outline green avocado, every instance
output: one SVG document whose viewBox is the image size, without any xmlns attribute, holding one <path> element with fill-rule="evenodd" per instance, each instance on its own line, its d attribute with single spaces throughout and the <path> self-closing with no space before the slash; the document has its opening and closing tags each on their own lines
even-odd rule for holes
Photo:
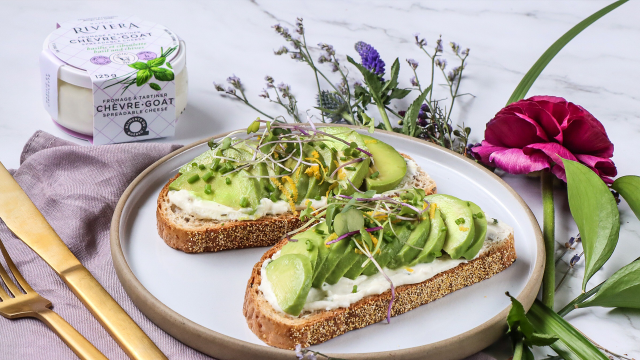
<svg viewBox="0 0 640 360">
<path fill-rule="evenodd" d="M 334 178 L 338 179 L 341 194 L 349 195 L 355 192 L 354 186 L 360 188 L 369 171 L 369 167 L 371 159 L 365 154 L 360 153 L 355 156 L 350 147 L 343 142 L 329 138 L 325 143 L 329 146 L 337 150 L 337 154 L 338 164 L 341 165 L 354 159 L 363 157 L 364 161 L 351 164 L 338 171 Z M 355 143 L 360 149 L 368 150 L 362 136 L 355 131 L 348 128 L 336 127 L 326 127 L 321 130 L 332 135 L 351 143 Z M 353 187 L 349 182 L 353 183 Z"/>
<path fill-rule="evenodd" d="M 474 239 L 475 233 L 475 226 L 472 212 L 466 201 L 463 201 L 455 197 L 448 195 L 437 194 L 424 197 L 431 204 L 435 203 L 440 210 L 443 217 L 447 232 L 443 249 L 448 253 L 451 258 L 456 259 L 460 258 L 469 248 Z"/>
<path fill-rule="evenodd" d="M 479 206 L 474 203 L 469 201 L 468 203 L 470 208 L 473 213 L 473 218 L 475 226 L 475 236 L 473 241 L 466 252 L 463 255 L 464 258 L 469 259 L 473 259 L 478 253 L 482 247 L 486 238 L 487 228 L 487 222 L 486 217 L 484 213 Z"/>
<path fill-rule="evenodd" d="M 325 281 L 330 284 L 336 284 L 341 277 L 349 277 L 345 275 L 350 271 L 354 272 L 357 270 L 351 270 L 357 262 L 360 265 L 358 273 L 356 277 L 365 269 L 361 266 L 367 258 L 354 244 L 354 251 L 345 254 L 336 265 Z M 372 239 L 370 235 L 363 226 L 358 234 L 349 239 L 352 242 L 358 241 L 361 246 L 367 245 L 365 246 L 372 251 L 374 247 Z"/>
<path fill-rule="evenodd" d="M 430 230 L 431 220 L 425 219 L 418 223 L 406 242 L 398 253 L 395 258 L 395 262 L 400 266 L 408 264 L 420 253 L 427 240 Z"/>
<path fill-rule="evenodd" d="M 380 249 L 380 254 L 374 258 L 382 269 L 387 266 L 401 249 L 411 234 L 411 232 L 406 225 L 394 225 L 393 229 L 397 235 L 397 239 L 394 235 L 390 242 L 382 242 Z M 374 263 L 369 263 L 362 272 L 362 275 L 371 276 L 379 271 Z M 385 229 L 385 232 L 390 230 Z"/>
<path fill-rule="evenodd" d="M 431 223 L 429 234 L 423 248 L 414 260 L 410 264 L 410 266 L 414 266 L 419 263 L 428 263 L 432 261 L 437 257 L 441 255 L 441 251 L 444 244 L 447 229 L 441 216 L 440 210 L 436 208 L 433 213 L 433 217 L 429 218 Z"/>
<path fill-rule="evenodd" d="M 330 249 L 325 245 L 326 239 L 329 235 L 326 224 L 327 223 L 323 222 L 319 224 L 304 232 L 304 234 L 309 234 L 307 238 L 315 240 L 318 247 L 318 256 L 314 270 L 313 278 L 317 273 L 326 259 L 330 251 Z M 313 232 L 313 234 L 309 233 Z"/>
<path fill-rule="evenodd" d="M 303 308 L 310 290 L 313 271 L 311 263 L 307 256 L 299 254 L 287 254 L 281 256 L 267 264 L 266 269 L 266 276 L 270 283 L 278 304 L 283 311 L 291 315 L 295 316 L 299 315 Z"/>
<path fill-rule="evenodd" d="M 369 173 L 365 179 L 366 190 L 375 190 L 380 193 L 395 189 L 405 176 L 407 171 L 407 167 L 405 159 L 391 146 L 381 141 L 366 135 L 361 135 L 369 151 L 373 156 L 373 163 L 369 169 Z M 377 175 L 373 175 L 377 172 Z"/>
<path fill-rule="evenodd" d="M 311 263 L 314 270 L 318 259 L 318 250 L 319 250 L 317 238 L 321 237 L 313 232 L 303 232 L 292 237 L 281 249 L 281 255 L 292 254 L 299 254 L 307 256 Z"/>
<path fill-rule="evenodd" d="M 350 251 L 354 251 L 355 245 L 348 239 L 342 239 L 342 240 L 329 245 L 329 252 L 326 258 L 318 269 L 318 270 L 314 275 L 312 285 L 315 288 L 320 288 L 336 265 L 345 254 Z M 328 240 L 324 239 L 326 243 Z"/>
</svg>

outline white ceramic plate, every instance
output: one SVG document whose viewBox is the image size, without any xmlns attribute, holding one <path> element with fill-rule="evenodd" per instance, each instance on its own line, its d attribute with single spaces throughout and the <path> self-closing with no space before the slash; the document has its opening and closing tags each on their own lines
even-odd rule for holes
<svg viewBox="0 0 640 360">
<path fill-rule="evenodd" d="M 165 330 L 191 346 L 215 356 L 234 358 L 246 349 L 246 354 L 263 351 L 276 357 L 284 352 L 274 352 L 249 330 L 242 312 L 245 288 L 253 266 L 267 249 L 263 248 L 224 251 L 216 253 L 188 254 L 172 249 L 163 242 L 156 231 L 156 200 L 161 189 L 180 167 L 207 149 L 206 141 L 182 149 L 159 161 L 138 177 L 123 196 L 114 217 L 112 231 L 114 263 L 125 288 L 142 311 Z M 478 332 L 484 327 L 502 328 L 510 302 L 504 293 L 508 291 L 528 306 L 532 303 L 540 283 L 544 258 L 539 226 L 525 203 L 505 182 L 476 164 L 452 152 L 419 140 L 387 132 L 377 132 L 373 135 L 413 158 L 437 183 L 438 192 L 452 195 L 475 202 L 488 214 L 512 226 L 515 231 L 515 242 L 518 259 L 511 267 L 489 279 L 455 292 L 441 299 L 393 318 L 390 324 L 380 323 L 347 333 L 311 348 L 324 353 L 336 353 L 353 358 L 374 358 L 392 353 L 398 355 L 416 353 L 407 349 L 440 345 L 455 346 L 456 339 L 463 340 L 476 332 L 475 338 L 466 344 L 467 352 L 452 352 L 461 356 L 480 349 L 495 340 L 496 331 Z M 189 331 L 174 327 L 186 322 L 191 325 Z M 206 341 L 218 342 L 216 347 L 199 346 Z M 192 339 L 183 335 L 195 330 L 195 336 L 204 338 Z"/>
</svg>

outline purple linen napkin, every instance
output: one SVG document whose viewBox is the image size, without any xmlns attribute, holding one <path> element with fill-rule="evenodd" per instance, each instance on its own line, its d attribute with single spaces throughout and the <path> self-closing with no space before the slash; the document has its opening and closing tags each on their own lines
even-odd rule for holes
<svg viewBox="0 0 640 360">
<path fill-rule="evenodd" d="M 73 253 L 142 329 L 170 359 L 212 359 L 181 343 L 156 326 L 137 309 L 121 286 L 112 263 L 109 239 L 109 228 L 113 212 L 121 195 L 133 179 L 146 168 L 163 156 L 181 146 L 176 145 L 153 143 L 120 144 L 88 147 L 77 145 L 38 130 L 25 145 L 20 161 L 20 168 L 10 172 Z M 53 303 L 53 309 L 75 328 L 110 359 L 127 359 L 126 355 L 52 269 L 35 253 L 9 231 L 0 220 L 0 236 L 17 267 L 34 290 Z M 66 360 L 76 358 L 72 351 L 43 323 L 35 319 L 10 320 L 0 317 L 0 359 Z M 494 360 L 483 354 L 477 354 L 466 360 Z"/>
</svg>

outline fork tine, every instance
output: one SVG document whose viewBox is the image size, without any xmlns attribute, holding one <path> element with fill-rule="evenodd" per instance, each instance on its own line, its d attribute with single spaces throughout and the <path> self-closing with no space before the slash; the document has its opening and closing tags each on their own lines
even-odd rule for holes
<svg viewBox="0 0 640 360">
<path fill-rule="evenodd" d="M 16 279 L 23 287 L 26 282 L 17 269 L 12 261 L 1 240 L 0 241 L 0 249 L 10 270 L 13 274 Z M 1 264 L 0 265 L 0 276 L 4 281 L 7 288 L 13 293 L 14 297 L 22 294 L 22 291 L 17 287 Z M 27 288 L 32 291 L 28 285 L 27 283 Z M 27 291 L 26 287 L 24 291 Z"/>
</svg>

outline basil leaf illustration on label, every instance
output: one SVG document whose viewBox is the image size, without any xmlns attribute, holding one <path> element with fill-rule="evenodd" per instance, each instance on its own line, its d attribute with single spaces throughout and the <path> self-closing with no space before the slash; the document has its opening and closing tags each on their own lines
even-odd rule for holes
<svg viewBox="0 0 640 360">
<path fill-rule="evenodd" d="M 136 62 L 134 63 L 128 65 L 128 66 L 135 69 L 140 70 L 150 69 L 149 68 L 150 66 L 143 62 Z"/>
<path fill-rule="evenodd" d="M 571 213 L 577 225 L 581 235 L 586 261 L 585 272 L 581 289 L 585 290 L 588 281 L 606 262 L 610 257 L 618 242 L 620 226 L 619 213 L 616 202 L 608 187 L 594 171 L 583 165 L 574 161 L 563 159 L 567 180 L 568 199 Z"/>
<path fill-rule="evenodd" d="M 161 88 L 157 83 L 153 83 L 153 82 L 148 85 L 154 90 L 159 91 L 161 90 Z"/>
<path fill-rule="evenodd" d="M 631 308 L 640 309 L 640 261 L 636 260 L 616 272 L 607 280 L 596 294 L 588 300 L 578 305 L 580 308 L 593 306 L 612 307 Z"/>
<path fill-rule="evenodd" d="M 148 61 L 147 64 L 150 67 L 158 67 L 162 66 L 165 62 L 166 58 L 164 57 L 159 57 L 155 59 L 153 59 Z"/>
<path fill-rule="evenodd" d="M 174 80 L 174 74 L 171 70 L 162 68 L 154 67 L 150 69 L 156 79 L 160 81 L 170 81 Z"/>
<path fill-rule="evenodd" d="M 173 69 L 172 64 L 171 66 L 170 62 L 167 62 L 166 65 L 169 69 Z"/>
<path fill-rule="evenodd" d="M 147 82 L 148 82 L 151 77 L 151 73 L 148 69 L 138 70 L 136 77 L 136 85 L 139 87 L 143 85 Z"/>
</svg>

